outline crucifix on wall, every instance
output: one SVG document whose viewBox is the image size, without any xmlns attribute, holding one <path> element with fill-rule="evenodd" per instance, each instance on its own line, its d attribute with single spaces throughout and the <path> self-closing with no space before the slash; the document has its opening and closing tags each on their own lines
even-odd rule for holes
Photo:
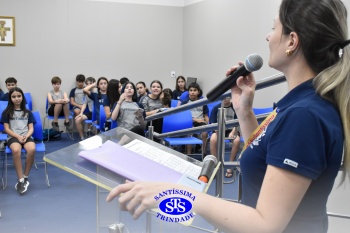
<svg viewBox="0 0 350 233">
<path fill-rule="evenodd" d="M 14 17 L 0 16 L 0 46 L 14 46 L 15 44 L 15 19 Z"/>
</svg>

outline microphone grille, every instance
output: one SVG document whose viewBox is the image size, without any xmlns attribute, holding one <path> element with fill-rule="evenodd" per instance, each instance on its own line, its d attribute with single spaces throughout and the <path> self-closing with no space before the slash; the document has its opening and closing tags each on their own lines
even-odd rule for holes
<svg viewBox="0 0 350 233">
<path fill-rule="evenodd" d="M 205 158 L 203 159 L 203 163 L 207 162 L 207 161 L 211 160 L 215 163 L 215 167 L 217 163 L 217 158 L 213 155 L 209 155 L 205 156 Z"/>
<path fill-rule="evenodd" d="M 263 59 L 257 54 L 250 54 L 246 59 L 244 65 L 247 70 L 247 71 L 251 72 L 259 70 L 262 67 L 263 63 Z"/>
</svg>

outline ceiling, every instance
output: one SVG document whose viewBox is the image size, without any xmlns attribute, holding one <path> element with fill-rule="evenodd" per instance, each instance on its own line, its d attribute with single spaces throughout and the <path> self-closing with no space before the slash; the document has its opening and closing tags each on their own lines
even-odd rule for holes
<svg viewBox="0 0 350 233">
<path fill-rule="evenodd" d="M 141 4 L 154 5 L 173 6 L 182 7 L 196 3 L 205 0 L 88 0 L 86 1 L 105 2 L 113 2 L 124 3 Z"/>
</svg>

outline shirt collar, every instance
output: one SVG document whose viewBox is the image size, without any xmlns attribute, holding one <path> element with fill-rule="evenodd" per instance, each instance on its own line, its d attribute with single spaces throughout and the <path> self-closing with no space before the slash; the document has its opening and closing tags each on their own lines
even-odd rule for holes
<svg viewBox="0 0 350 233">
<path fill-rule="evenodd" d="M 282 111 L 291 105 L 300 100 L 310 95 L 315 94 L 315 89 L 312 83 L 313 79 L 311 79 L 304 82 L 293 89 L 284 96 L 281 100 L 277 102 L 276 107 L 277 105 L 277 112 Z"/>
</svg>

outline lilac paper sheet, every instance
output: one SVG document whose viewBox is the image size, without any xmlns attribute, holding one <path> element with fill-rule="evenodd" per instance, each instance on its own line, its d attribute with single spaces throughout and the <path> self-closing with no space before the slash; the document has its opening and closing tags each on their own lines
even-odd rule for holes
<svg viewBox="0 0 350 233">
<path fill-rule="evenodd" d="M 140 180 L 145 181 L 157 181 L 164 182 L 177 183 L 183 175 L 176 171 L 161 164 L 144 157 L 118 144 L 111 141 L 107 141 L 100 147 L 95 149 L 83 151 L 79 152 L 79 156 L 95 163 L 124 177 L 132 181 Z"/>
</svg>

